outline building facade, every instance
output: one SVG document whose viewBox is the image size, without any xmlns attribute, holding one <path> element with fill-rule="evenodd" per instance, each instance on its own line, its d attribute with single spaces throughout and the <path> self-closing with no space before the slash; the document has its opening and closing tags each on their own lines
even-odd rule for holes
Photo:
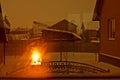
<svg viewBox="0 0 120 80">
<path fill-rule="evenodd" d="M 100 48 L 99 61 L 101 61 L 109 63 L 120 67 L 120 48 L 119 50 L 120 46 L 120 30 L 119 32 L 120 28 L 120 12 L 119 8 L 120 6 L 119 2 L 120 4 L 120 0 L 97 0 L 95 9 L 93 17 L 94 22 L 96 20 L 100 21 Z"/>
</svg>

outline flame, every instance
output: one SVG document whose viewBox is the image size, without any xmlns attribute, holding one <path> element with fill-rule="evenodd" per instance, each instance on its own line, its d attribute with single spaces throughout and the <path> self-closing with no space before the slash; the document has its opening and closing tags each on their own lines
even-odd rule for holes
<svg viewBox="0 0 120 80">
<path fill-rule="evenodd" d="M 41 53 L 37 50 L 33 50 L 32 53 L 32 65 L 41 65 L 42 60 Z"/>
</svg>

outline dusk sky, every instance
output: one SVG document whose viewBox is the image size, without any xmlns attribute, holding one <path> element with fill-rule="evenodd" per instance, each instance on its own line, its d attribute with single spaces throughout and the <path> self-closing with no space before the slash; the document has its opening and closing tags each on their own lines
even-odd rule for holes
<svg viewBox="0 0 120 80">
<path fill-rule="evenodd" d="M 5 15 L 6 14 L 8 18 L 12 25 L 12 27 L 31 27 L 33 23 L 34 20 L 37 21 L 45 23 L 49 25 L 51 25 L 65 18 L 66 20 L 71 14 L 75 15 L 74 14 L 80 15 L 82 14 L 85 16 L 83 17 L 85 21 L 90 20 L 91 20 L 93 11 L 94 11 L 95 4 L 96 0 L 0 0 L 1 2 L 2 9 L 3 11 L 3 15 Z"/>
</svg>

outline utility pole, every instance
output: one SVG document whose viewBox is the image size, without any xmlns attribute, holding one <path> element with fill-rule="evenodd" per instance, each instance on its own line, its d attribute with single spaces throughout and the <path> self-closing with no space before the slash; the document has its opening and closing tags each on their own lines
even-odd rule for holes
<svg viewBox="0 0 120 80">
<path fill-rule="evenodd" d="M 3 54 L 2 58 L 4 58 L 4 65 L 5 63 L 5 48 L 6 38 L 5 31 L 4 27 L 5 29 L 4 25 L 2 13 L 1 2 L 0 5 L 0 43 L 4 44 L 3 45 Z"/>
<path fill-rule="evenodd" d="M 5 60 L 5 51 L 6 45 L 5 41 L 3 45 L 4 51 L 4 66 L 6 61 Z"/>
<path fill-rule="evenodd" d="M 62 61 L 62 40 L 60 43 L 60 61 Z"/>
</svg>

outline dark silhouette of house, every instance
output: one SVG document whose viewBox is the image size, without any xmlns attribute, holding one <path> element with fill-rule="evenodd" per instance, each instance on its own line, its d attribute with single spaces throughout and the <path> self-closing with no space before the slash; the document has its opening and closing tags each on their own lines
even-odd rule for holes
<svg viewBox="0 0 120 80">
<path fill-rule="evenodd" d="M 61 30 L 68 31 L 76 33 L 76 31 L 77 25 L 74 24 L 64 19 L 59 22 L 55 24 L 48 28 L 53 29 Z"/>
<path fill-rule="evenodd" d="M 94 22 L 95 20 L 100 21 L 100 46 L 99 61 L 101 61 L 109 63 L 120 67 L 120 9 L 119 11 L 120 4 L 120 0 L 97 0 L 94 12 L 93 18 Z"/>
<path fill-rule="evenodd" d="M 74 33 L 67 31 L 60 30 L 52 29 L 44 29 L 46 30 L 42 30 L 42 37 L 46 40 L 75 40 L 73 41 L 77 40 L 81 40 L 81 37 L 80 37 Z"/>
<path fill-rule="evenodd" d="M 41 30 L 42 31 L 44 29 L 48 28 L 49 26 L 44 23 L 39 22 L 37 21 L 33 21 L 33 26 L 30 32 L 31 36 L 31 38 L 38 38 L 39 37 L 40 38 L 42 34 Z"/>
<path fill-rule="evenodd" d="M 2 13 L 1 4 L 0 5 L 0 63 L 2 63 L 3 62 L 5 57 L 4 58 L 5 48 L 5 44 L 7 41 L 5 31 L 5 27 L 4 26 Z"/>
<path fill-rule="evenodd" d="M 7 34 L 8 40 L 26 40 L 30 39 L 30 29 L 26 28 L 17 28 L 14 30 L 9 32 L 8 36 Z"/>
<path fill-rule="evenodd" d="M 84 31 L 85 32 L 81 34 L 81 37 L 86 41 L 90 42 L 92 40 L 98 40 L 99 36 L 98 37 L 99 33 L 98 30 L 91 30 L 93 29 L 89 30 L 91 29 L 87 29 Z"/>
<path fill-rule="evenodd" d="M 76 50 L 80 48 L 76 46 L 75 48 L 75 43 L 76 45 L 78 40 L 78 42 L 81 41 L 81 37 L 72 32 L 60 30 L 52 29 L 45 29 L 47 30 L 42 30 L 42 38 L 46 43 L 47 41 L 48 46 L 47 44 L 48 48 L 47 50 L 49 51 L 56 52 L 60 52 L 62 48 L 63 53 L 64 52 L 72 52 L 77 51 L 79 50 Z"/>
<path fill-rule="evenodd" d="M 76 34 L 72 32 L 60 30 L 52 29 L 45 29 L 47 30 L 42 30 L 42 38 L 46 43 L 47 41 L 47 48 L 48 46 L 47 51 L 50 52 L 48 51 L 53 52 L 62 52 L 60 51 L 67 52 L 98 52 L 99 48 L 99 43 L 87 42 L 83 41 L 81 37 Z"/>
</svg>

